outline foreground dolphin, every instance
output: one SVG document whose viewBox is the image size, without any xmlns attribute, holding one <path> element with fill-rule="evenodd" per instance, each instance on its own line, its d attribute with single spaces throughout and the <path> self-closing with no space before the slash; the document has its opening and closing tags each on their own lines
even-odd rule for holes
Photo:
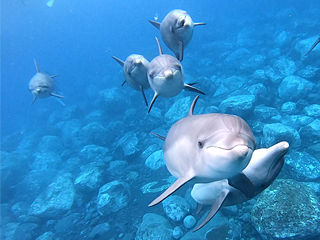
<svg viewBox="0 0 320 240">
<path fill-rule="evenodd" d="M 59 75 L 50 76 L 47 74 L 40 72 L 40 70 L 38 65 L 35 59 L 34 60 L 34 61 L 37 71 L 36 75 L 30 80 L 29 85 L 29 89 L 32 93 L 34 97 L 34 99 L 32 103 L 33 104 L 37 98 L 47 98 L 51 96 L 53 96 L 59 98 L 63 98 L 65 97 L 53 93 L 54 89 L 54 81 L 51 79 Z"/>
<path fill-rule="evenodd" d="M 320 36 L 315 42 L 310 49 L 305 55 L 308 55 L 317 45 L 320 41 Z"/>
<path fill-rule="evenodd" d="M 192 38 L 193 34 L 194 27 L 200 25 L 205 25 L 205 23 L 194 23 L 190 16 L 187 12 L 182 10 L 176 9 L 168 13 L 161 23 L 149 20 L 150 23 L 160 30 L 161 36 L 163 40 L 167 47 L 171 49 L 176 56 L 179 61 L 183 61 L 183 54 L 184 50 L 190 42 Z"/>
<path fill-rule="evenodd" d="M 149 66 L 149 61 L 141 55 L 135 54 L 129 55 L 125 62 L 113 56 L 112 58 L 116 60 L 122 67 L 123 65 L 123 72 L 125 79 L 124 83 L 123 84 L 126 82 L 134 89 L 142 92 L 143 97 L 146 104 L 148 107 L 148 105 L 144 92 L 144 90 L 149 88 L 150 86 L 148 80 L 147 73 Z"/>
<path fill-rule="evenodd" d="M 199 93 L 206 94 L 200 90 L 185 83 L 185 77 L 183 68 L 181 64 L 177 59 L 170 55 L 163 54 L 158 38 L 156 38 L 159 50 L 160 55 L 154 58 L 150 63 L 147 76 L 151 87 L 155 93 L 149 107 L 148 112 L 149 113 L 154 103 L 158 96 L 166 97 L 168 98 L 173 97 L 177 95 L 184 89 L 189 91 L 193 91 Z"/>
<path fill-rule="evenodd" d="M 286 142 L 281 142 L 269 148 L 265 149 L 259 149 L 254 151 L 250 162 L 243 172 L 251 181 L 255 188 L 254 197 L 271 185 L 271 184 L 279 174 L 284 164 L 284 155 L 289 151 L 289 144 Z M 247 197 L 240 191 L 234 188 L 228 184 L 228 179 L 204 184 L 195 184 L 192 190 L 191 195 L 198 204 L 197 214 L 200 211 L 203 205 L 213 205 L 208 215 L 194 231 L 200 230 L 204 225 L 212 219 L 222 206 L 232 206 L 246 201 L 252 198 Z"/>
<path fill-rule="evenodd" d="M 256 142 L 251 130 L 247 124 L 242 118 L 232 115 L 211 113 L 213 114 L 207 114 L 193 115 L 193 110 L 198 99 L 198 95 L 192 104 L 187 117 L 181 119 L 172 126 L 168 133 L 164 143 L 163 154 L 166 165 L 170 173 L 178 179 L 162 194 L 148 205 L 151 206 L 157 204 L 166 198 L 191 179 L 195 179 L 197 183 L 202 183 L 216 181 L 231 178 L 230 184 L 244 192 L 248 195 L 252 196 L 254 192 L 254 188 L 248 179 L 244 175 L 238 174 L 246 168 L 256 147 Z M 246 190 L 242 188 L 242 181 L 245 181 L 248 187 Z M 233 179 L 234 175 L 237 178 Z"/>
</svg>

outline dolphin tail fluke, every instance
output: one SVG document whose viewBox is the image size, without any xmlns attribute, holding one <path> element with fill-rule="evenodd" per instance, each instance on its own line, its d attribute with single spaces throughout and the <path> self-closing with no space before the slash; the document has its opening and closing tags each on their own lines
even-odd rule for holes
<svg viewBox="0 0 320 240">
<path fill-rule="evenodd" d="M 158 95 L 156 92 L 150 104 L 148 110 L 148 114 L 150 112 L 153 105 L 158 96 Z"/>
<path fill-rule="evenodd" d="M 188 172 L 188 173 L 180 178 L 177 179 L 169 188 L 153 201 L 148 205 L 150 207 L 155 205 L 159 203 L 165 199 L 182 186 L 189 181 L 195 176 L 193 172 Z"/>
<path fill-rule="evenodd" d="M 203 207 L 203 204 L 201 204 L 197 203 L 196 215 L 197 213 L 198 215 L 201 211 Z"/>
<path fill-rule="evenodd" d="M 142 93 L 146 106 L 148 107 L 148 103 L 146 97 L 142 86 L 140 86 L 140 89 Z"/>
<path fill-rule="evenodd" d="M 249 178 L 243 173 L 241 172 L 232 178 L 228 179 L 228 184 L 233 187 L 237 189 L 243 193 L 247 198 L 251 198 L 254 197 L 255 189 L 254 185 L 253 184 Z"/>
<path fill-rule="evenodd" d="M 207 95 L 205 93 L 197 88 L 194 87 L 187 84 L 185 84 L 184 87 L 185 90 L 194 92 L 199 93 L 205 95 Z"/>
<path fill-rule="evenodd" d="M 54 93 L 51 93 L 52 96 L 59 98 L 63 98 L 65 97 Z"/>
<path fill-rule="evenodd" d="M 124 61 L 123 61 L 118 58 L 114 56 L 111 57 L 118 62 L 123 68 L 124 65 Z"/>
<path fill-rule="evenodd" d="M 193 230 L 193 232 L 195 232 L 197 231 L 210 221 L 215 215 L 219 210 L 224 202 L 227 196 L 228 196 L 229 190 L 223 190 L 220 196 L 215 202 L 212 206 L 210 211 L 206 217 L 200 224 L 198 227 Z"/>
<path fill-rule="evenodd" d="M 54 78 L 58 76 L 60 76 L 60 74 L 55 74 L 57 75 L 50 76 L 50 78 Z"/>
<path fill-rule="evenodd" d="M 194 23 L 194 26 L 205 25 L 207 24 L 204 22 L 200 22 L 198 23 Z"/>
<path fill-rule="evenodd" d="M 305 55 L 305 56 L 309 54 L 317 45 L 320 41 L 320 36 L 315 42 L 310 49 Z"/>
<path fill-rule="evenodd" d="M 35 59 L 34 58 L 34 62 L 36 67 L 37 72 L 40 72 L 40 69 Z"/>
<path fill-rule="evenodd" d="M 160 30 L 160 25 L 161 23 L 150 20 L 149 21 L 150 23 L 158 29 Z"/>
</svg>

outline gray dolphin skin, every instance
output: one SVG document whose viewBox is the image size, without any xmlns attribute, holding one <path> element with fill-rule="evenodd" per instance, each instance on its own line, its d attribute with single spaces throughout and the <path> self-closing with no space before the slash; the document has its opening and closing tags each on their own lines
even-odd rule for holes
<svg viewBox="0 0 320 240">
<path fill-rule="evenodd" d="M 36 75 L 32 77 L 32 78 L 29 83 L 29 89 L 32 93 L 34 97 L 32 104 L 34 103 L 37 98 L 47 98 L 51 96 L 57 97 L 58 98 L 64 98 L 63 96 L 53 93 L 54 89 L 54 83 L 52 78 L 53 78 L 59 75 L 50 76 L 47 74 L 40 72 L 40 69 L 35 59 L 34 60 L 34 61 L 37 71 Z"/>
<path fill-rule="evenodd" d="M 320 41 L 320 36 L 315 42 L 310 49 L 305 55 L 308 55 L 317 45 Z"/>
<path fill-rule="evenodd" d="M 193 110 L 198 99 L 197 95 L 191 106 L 188 116 L 181 119 L 173 125 L 166 136 L 163 151 L 164 159 L 168 170 L 174 177 L 178 178 L 168 189 L 152 202 L 148 206 L 156 205 L 174 192 L 183 185 L 192 179 L 197 183 L 206 183 L 234 177 L 239 175 L 241 176 L 236 178 L 240 181 L 233 181 L 233 186 L 250 196 L 254 194 L 254 187 L 244 175 L 238 174 L 243 171 L 247 166 L 256 147 L 256 142 L 251 130 L 247 124 L 242 118 L 233 115 L 212 113 L 208 114 L 193 115 Z M 242 189 L 242 181 L 247 182 L 248 189 Z"/>
<path fill-rule="evenodd" d="M 149 66 L 149 61 L 141 55 L 137 54 L 133 54 L 129 56 L 128 56 L 125 62 L 114 56 L 112 58 L 116 60 L 123 68 L 123 72 L 125 79 L 124 83 L 122 85 L 126 82 L 134 89 L 138 91 L 141 91 L 146 105 L 148 106 L 144 91 L 150 87 L 150 85 L 148 81 L 147 73 Z"/>
<path fill-rule="evenodd" d="M 247 167 L 243 170 L 243 174 L 251 181 L 254 186 L 255 190 L 253 197 L 257 195 L 269 187 L 279 174 L 284 164 L 284 157 L 289 149 L 289 144 L 286 142 L 281 142 L 269 148 L 258 149 L 254 151 L 250 162 Z M 192 190 L 191 195 L 198 204 L 197 214 L 200 211 L 203 205 L 212 205 L 212 208 L 206 217 L 193 232 L 195 232 L 201 228 L 212 219 L 222 206 L 230 206 L 239 204 L 252 198 L 247 197 L 240 191 L 228 184 L 228 179 L 223 179 L 225 180 L 202 184 L 195 184 Z"/>
<path fill-rule="evenodd" d="M 177 59 L 170 55 L 163 54 L 161 46 L 159 42 L 158 38 L 156 38 L 159 50 L 160 55 L 154 58 L 150 63 L 147 76 L 151 87 L 155 93 L 148 110 L 148 114 L 150 112 L 153 105 L 158 96 L 160 96 L 168 98 L 173 97 L 177 95 L 184 89 L 189 91 L 193 91 L 205 95 L 205 93 L 198 89 L 185 83 L 185 77 L 183 68 L 181 64 Z"/>
<path fill-rule="evenodd" d="M 162 39 L 167 46 L 167 47 L 171 49 L 179 61 L 183 61 L 184 50 L 188 45 L 192 39 L 194 27 L 200 25 L 205 25 L 205 23 L 194 23 L 191 18 L 189 14 L 184 10 L 176 9 L 168 13 L 161 23 L 149 20 L 150 23 L 160 30 L 161 35 Z"/>
</svg>

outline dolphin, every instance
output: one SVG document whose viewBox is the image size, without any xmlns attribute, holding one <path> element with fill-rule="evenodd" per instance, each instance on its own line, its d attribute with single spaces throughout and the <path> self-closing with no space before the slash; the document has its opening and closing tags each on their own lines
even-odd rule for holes
<svg viewBox="0 0 320 240">
<path fill-rule="evenodd" d="M 305 55 L 308 55 L 317 45 L 320 41 L 320 36 L 314 43 L 310 49 Z"/>
<path fill-rule="evenodd" d="M 29 83 L 29 89 L 32 93 L 34 97 L 34 99 L 32 103 L 33 104 L 37 98 L 47 98 L 51 96 L 53 96 L 59 98 L 64 98 L 63 96 L 53 93 L 54 89 L 54 83 L 52 79 L 53 78 L 58 76 L 59 75 L 50 76 L 47 74 L 40 72 L 40 69 L 35 59 L 34 60 L 34 61 L 37 71 L 36 75 L 33 76 Z"/>
<path fill-rule="evenodd" d="M 255 190 L 253 197 L 256 196 L 269 187 L 279 174 L 284 164 L 284 155 L 289 151 L 289 144 L 284 141 L 267 148 L 264 148 L 255 150 L 247 167 L 242 171 L 250 180 L 254 186 Z M 225 180 L 202 184 L 195 184 L 191 192 L 191 195 L 198 204 L 197 213 L 200 212 L 203 205 L 212 205 L 212 208 L 206 217 L 194 231 L 195 232 L 201 228 L 212 219 L 222 206 L 230 206 L 242 203 L 252 198 L 247 197 L 240 191 L 228 184 L 228 179 L 223 179 Z M 243 186 L 244 189 L 247 186 Z"/>
<path fill-rule="evenodd" d="M 163 151 L 164 159 L 168 170 L 174 177 L 178 178 L 168 189 L 152 202 L 148 206 L 152 206 L 157 204 L 166 198 L 187 182 L 193 179 L 198 183 L 204 183 L 226 179 L 230 178 L 229 183 L 246 194 L 248 196 L 252 196 L 254 192 L 254 187 L 248 178 L 243 174 L 238 174 L 246 168 L 256 147 L 256 141 L 250 128 L 242 118 L 233 115 L 212 113 L 208 114 L 193 115 L 193 110 L 197 101 L 199 96 L 197 96 L 192 104 L 187 117 L 181 119 L 173 125 L 166 136 Z M 244 181 L 249 188 L 242 188 Z"/>
<path fill-rule="evenodd" d="M 125 79 L 125 80 L 122 85 L 126 82 L 134 89 L 138 91 L 141 91 L 146 105 L 148 106 L 148 105 L 144 91 L 144 90 L 149 88 L 150 86 L 149 82 L 148 81 L 147 73 L 149 66 L 149 61 L 141 55 L 135 54 L 131 54 L 133 55 L 128 56 L 124 63 L 122 60 L 121 60 L 114 56 L 112 58 L 116 60 L 123 68 L 123 72 Z"/>
<path fill-rule="evenodd" d="M 191 18 L 189 14 L 184 10 L 176 9 L 168 13 L 161 23 L 149 20 L 150 23 L 160 30 L 161 36 L 163 40 L 167 47 L 171 49 L 179 61 L 183 61 L 183 54 L 184 50 L 188 45 L 192 39 L 194 27 L 200 25 L 205 25 L 205 23 L 194 23 Z"/>
<path fill-rule="evenodd" d="M 160 96 L 168 98 L 173 97 L 179 94 L 183 89 L 200 93 L 205 95 L 205 93 L 198 89 L 192 86 L 185 83 L 185 77 L 183 68 L 181 64 L 177 59 L 170 55 L 163 54 L 161 46 L 159 42 L 158 38 L 156 38 L 159 50 L 160 55 L 154 58 L 150 63 L 147 76 L 151 87 L 155 93 L 149 107 L 148 112 L 149 113 L 154 103 L 158 96 Z"/>
</svg>

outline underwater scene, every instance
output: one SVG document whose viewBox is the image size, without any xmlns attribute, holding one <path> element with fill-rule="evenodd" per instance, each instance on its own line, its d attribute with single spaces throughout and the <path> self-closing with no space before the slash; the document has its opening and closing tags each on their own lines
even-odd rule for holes
<svg viewBox="0 0 320 240">
<path fill-rule="evenodd" d="M 108 0 L 11 0 L 1 2 L 1 239 L 6 240 L 106 240 L 225 240 L 307 240 L 320 239 L 320 5 L 318 0 L 264 1 L 242 0 L 157 1 L 135 0 L 114 1 Z"/>
</svg>

